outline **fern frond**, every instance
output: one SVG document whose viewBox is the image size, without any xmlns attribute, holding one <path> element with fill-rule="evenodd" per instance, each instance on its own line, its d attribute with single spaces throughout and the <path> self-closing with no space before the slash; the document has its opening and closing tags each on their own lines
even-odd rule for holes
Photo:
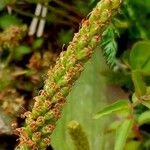
<svg viewBox="0 0 150 150">
<path fill-rule="evenodd" d="M 104 32 L 103 35 L 103 39 L 101 43 L 101 46 L 104 52 L 104 56 L 106 57 L 107 61 L 107 63 L 111 66 L 114 64 L 117 51 L 118 45 L 117 47 L 116 37 L 119 36 L 119 32 L 118 31 L 115 27 L 115 26 L 111 24 Z"/>
</svg>

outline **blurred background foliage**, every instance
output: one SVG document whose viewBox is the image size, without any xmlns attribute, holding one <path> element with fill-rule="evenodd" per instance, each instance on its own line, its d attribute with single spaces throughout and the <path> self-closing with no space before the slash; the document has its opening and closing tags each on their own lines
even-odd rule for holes
<svg viewBox="0 0 150 150">
<path fill-rule="evenodd" d="M 75 0 L 77 1 L 57 0 L 1 0 L 0 3 L 0 136 L 1 150 L 10 150 L 15 148 L 17 138 L 13 133 L 13 128 L 11 124 L 18 127 L 23 125 L 24 120 L 20 118 L 20 114 L 32 108 L 33 101 L 33 97 L 38 94 L 43 85 L 48 68 L 53 67 L 58 56 L 61 51 L 65 50 L 69 42 L 80 27 L 80 22 L 87 16 L 99 0 Z M 112 23 L 103 35 L 103 41 L 99 45 L 92 59 L 88 62 L 85 70 L 76 84 L 73 90 L 68 97 L 68 102 L 65 106 L 62 117 L 58 122 L 58 126 L 52 136 L 52 147 L 57 150 L 73 150 L 74 146 L 67 131 L 67 125 L 72 120 L 77 120 L 82 126 L 90 142 L 91 150 L 110 150 L 114 145 L 115 130 L 118 126 L 111 121 L 119 120 L 120 116 L 114 117 L 104 118 L 97 120 L 93 119 L 94 114 L 100 109 L 118 99 L 126 99 L 130 100 L 134 92 L 134 82 L 131 76 L 131 70 L 137 68 L 144 72 L 144 82 L 148 88 L 150 82 L 149 78 L 150 72 L 149 67 L 150 53 L 150 44 L 149 40 L 150 36 L 150 5 L 149 0 L 124 0 L 123 5 L 118 16 L 113 19 Z M 139 125 L 135 125 L 134 132 L 129 135 L 125 150 L 150 150 L 150 141 L 149 120 Z M 48 11 L 46 17 L 37 16 L 38 20 L 44 19 L 46 22 L 42 36 L 38 38 L 34 33 L 32 36 L 28 34 L 32 19 L 35 17 L 35 9 L 38 2 L 46 6 Z M 148 110 L 146 106 L 140 105 L 135 108 L 135 117 Z M 147 60 L 145 68 L 141 67 L 141 63 L 146 63 L 141 60 Z M 140 41 L 146 42 L 141 44 Z"/>
</svg>

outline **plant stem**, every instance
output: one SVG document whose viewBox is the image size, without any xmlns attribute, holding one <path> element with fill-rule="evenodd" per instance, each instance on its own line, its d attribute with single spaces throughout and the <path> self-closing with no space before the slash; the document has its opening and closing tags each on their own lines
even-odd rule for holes
<svg viewBox="0 0 150 150">
<path fill-rule="evenodd" d="M 53 0 L 54 2 L 61 6 L 74 13 L 78 15 L 79 16 L 81 16 L 81 14 L 77 12 L 78 11 L 74 8 L 76 7 L 71 6 L 66 3 L 61 2 L 63 1 L 57 0 Z"/>
<path fill-rule="evenodd" d="M 34 14 L 27 12 L 25 12 L 21 10 L 14 6 L 12 6 L 12 8 L 16 13 L 29 17 L 34 18 L 35 17 L 39 19 L 45 19 L 47 21 L 55 23 L 59 23 L 67 25 L 70 25 L 68 26 L 72 25 L 69 21 L 65 21 L 65 20 L 60 18 L 55 20 L 48 17 L 35 16 Z M 74 20 L 74 16 L 72 19 L 72 16 L 68 16 L 67 19 L 69 19 L 73 21 L 73 19 L 75 23 L 77 20 L 78 19 Z M 64 15 L 63 13 L 63 17 L 67 16 L 68 15 Z M 61 12 L 63 11 L 59 12 L 59 15 Z"/>
<path fill-rule="evenodd" d="M 72 21 L 73 22 L 80 22 L 78 21 L 80 20 L 75 17 L 70 15 L 66 12 L 63 10 L 55 8 L 51 6 L 47 6 L 49 10 L 59 15 Z"/>
</svg>

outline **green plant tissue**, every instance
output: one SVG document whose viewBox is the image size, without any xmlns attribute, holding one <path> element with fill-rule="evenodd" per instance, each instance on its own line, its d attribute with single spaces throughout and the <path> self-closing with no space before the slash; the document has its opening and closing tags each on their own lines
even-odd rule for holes
<svg viewBox="0 0 150 150">
<path fill-rule="evenodd" d="M 79 80 L 76 83 L 74 88 L 70 94 L 67 99 L 68 102 L 63 110 L 63 114 L 61 119 L 57 122 L 58 124 L 52 136 L 52 145 L 54 149 L 61 150 L 73 150 L 74 148 L 72 144 L 72 142 L 68 133 L 67 132 L 67 124 L 72 120 L 76 120 L 81 123 L 81 124 L 86 132 L 92 148 L 94 150 L 104 150 L 103 147 L 102 149 L 103 145 L 104 138 L 102 133 L 106 122 L 101 120 L 95 120 L 94 121 L 93 116 L 96 110 L 99 110 L 99 107 L 103 107 L 106 102 L 105 92 L 105 86 L 106 86 L 104 77 L 102 77 L 100 73 L 104 66 L 105 66 L 103 58 L 100 50 L 98 49 L 97 49 L 91 60 L 88 62 L 86 68 L 81 75 Z"/>
</svg>

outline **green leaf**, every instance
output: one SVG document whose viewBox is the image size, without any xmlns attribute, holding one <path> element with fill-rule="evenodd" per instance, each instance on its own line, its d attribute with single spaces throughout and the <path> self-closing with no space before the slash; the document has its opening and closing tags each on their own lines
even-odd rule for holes
<svg viewBox="0 0 150 150">
<path fill-rule="evenodd" d="M 136 95 L 134 94 L 136 93 L 133 93 L 132 98 L 133 105 L 135 103 L 137 103 L 138 99 Z"/>
<path fill-rule="evenodd" d="M 139 147 L 141 143 L 140 141 L 129 141 L 125 146 L 125 150 L 139 150 Z"/>
<path fill-rule="evenodd" d="M 145 106 L 150 109 L 150 101 L 148 101 L 144 100 L 146 101 L 141 101 L 141 103 Z"/>
<path fill-rule="evenodd" d="M 58 35 L 59 43 L 62 44 L 68 44 L 71 39 L 73 35 L 73 31 L 71 30 L 67 31 L 65 30 L 61 30 Z"/>
<path fill-rule="evenodd" d="M 126 142 L 127 138 L 132 126 L 133 122 L 134 121 L 127 119 L 129 120 L 125 120 L 117 130 L 116 133 L 115 147 L 114 150 L 123 150 Z"/>
<path fill-rule="evenodd" d="M 135 93 L 137 97 L 139 97 L 146 94 L 146 85 L 144 81 L 143 80 L 142 74 L 138 71 L 136 69 L 135 71 L 132 71 L 131 75 L 132 73 L 132 78 L 134 85 L 135 89 Z"/>
<path fill-rule="evenodd" d="M 0 78 L 0 93 L 2 91 L 7 87 L 11 86 L 13 82 L 13 80 L 11 80 L 10 75 L 11 72 L 9 70 L 7 71 L 3 70 L 1 73 L 2 78 Z"/>
<path fill-rule="evenodd" d="M 141 0 L 143 1 L 139 0 L 135 0 L 137 1 L 131 1 L 132 3 L 140 7 L 142 6 L 143 7 L 147 10 L 144 11 L 148 12 L 146 11 L 150 12 L 150 1 L 148 0 Z"/>
<path fill-rule="evenodd" d="M 136 69 L 141 70 L 145 72 L 150 72 L 150 41 L 139 41 L 141 42 L 137 42 L 136 45 L 135 43 L 131 51 L 130 58 L 130 64 L 132 68 L 132 69 Z"/>
<path fill-rule="evenodd" d="M 121 121 L 120 120 L 116 120 L 110 124 L 106 131 L 106 133 L 107 133 L 111 132 L 115 130 L 121 125 Z"/>
<path fill-rule="evenodd" d="M 12 25 L 20 25 L 21 21 L 21 20 L 14 15 L 10 15 L 6 14 L 4 16 L 3 14 L 0 18 L 0 28 L 5 29 Z"/>
<path fill-rule="evenodd" d="M 69 102 L 63 110 L 63 114 L 57 125 L 57 129 L 52 136 L 52 144 L 54 149 L 57 150 L 75 150 L 73 144 L 71 144 L 71 140 L 66 131 L 66 127 L 69 121 L 73 119 L 74 119 L 81 123 L 84 127 L 84 130 L 87 132 L 88 138 L 90 141 L 91 150 L 104 150 L 103 145 L 105 144 L 104 139 L 106 138 L 104 134 L 104 129 L 108 123 L 107 119 L 101 120 L 102 119 L 93 120 L 93 114 L 95 114 L 95 111 L 98 110 L 102 109 L 107 101 L 105 94 L 105 89 L 106 81 L 101 74 L 96 77 L 93 78 L 93 74 L 97 74 L 97 72 L 101 72 L 106 65 L 103 58 L 102 53 L 103 52 L 98 49 L 96 49 L 91 59 L 87 64 L 85 68 L 85 69 L 81 75 L 79 80 L 75 83 L 74 89 L 69 95 L 67 98 Z M 110 96 L 112 96 L 111 92 L 110 94 L 109 92 Z M 107 141 L 107 142 L 111 143 L 111 141 Z M 83 89 L 84 87 L 84 91 L 83 93 Z M 77 98 L 77 94 L 79 98 Z"/>
<path fill-rule="evenodd" d="M 121 110 L 128 109 L 128 100 L 122 101 L 123 100 L 119 101 L 118 101 L 110 105 L 105 107 L 97 113 L 94 117 L 94 119 L 97 119 L 106 115 L 108 115 Z"/>
<path fill-rule="evenodd" d="M 7 4 L 11 4 L 16 2 L 16 0 L 1 0 L 1 3 Z"/>
<path fill-rule="evenodd" d="M 41 48 L 42 44 L 43 44 L 44 40 L 43 38 L 40 38 L 34 41 L 32 46 L 34 50 L 35 49 Z"/>
<path fill-rule="evenodd" d="M 5 3 L 4 2 L 0 2 L 0 11 L 4 9 L 5 5 Z"/>
<path fill-rule="evenodd" d="M 144 112 L 138 117 L 138 123 L 141 125 L 145 123 L 150 123 L 150 111 L 149 110 Z"/>
<path fill-rule="evenodd" d="M 16 60 L 18 60 L 22 59 L 23 56 L 30 53 L 31 51 L 31 50 L 28 46 L 24 45 L 17 47 L 15 50 L 14 56 Z"/>
<path fill-rule="evenodd" d="M 146 100 L 144 99 L 146 95 L 142 96 L 144 97 L 139 97 L 143 99 L 140 101 L 140 98 L 139 100 L 135 93 L 132 95 L 132 100 L 133 104 L 137 104 L 138 100 L 139 102 L 140 103 L 150 109 L 150 100 Z"/>
</svg>

